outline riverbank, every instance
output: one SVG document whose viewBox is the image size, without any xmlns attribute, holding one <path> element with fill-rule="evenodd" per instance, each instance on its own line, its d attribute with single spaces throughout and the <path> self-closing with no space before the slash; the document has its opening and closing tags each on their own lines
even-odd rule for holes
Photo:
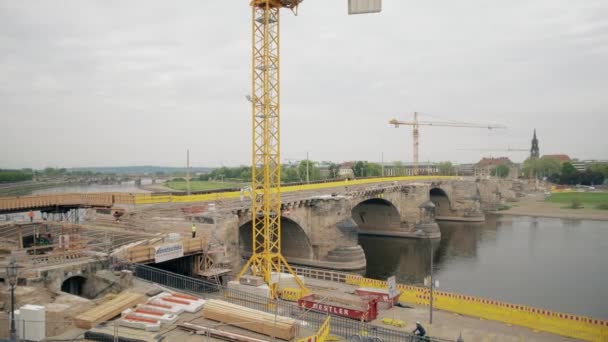
<svg viewBox="0 0 608 342">
<path fill-rule="evenodd" d="M 566 208 L 567 204 L 563 203 L 556 203 L 545 201 L 544 194 L 531 194 L 516 201 L 508 204 L 512 207 L 507 210 L 495 211 L 491 213 L 502 215 L 529 216 L 568 219 L 578 219 L 595 220 L 608 221 L 608 210 L 603 210 L 597 209 L 592 205 L 587 205 L 583 204 L 583 207 L 579 209 Z"/>
<path fill-rule="evenodd" d="M 150 184 L 143 184 L 138 186 L 139 189 L 151 192 L 174 192 L 175 190 L 170 188 L 165 185 L 165 183 L 154 183 Z"/>
<path fill-rule="evenodd" d="M 23 196 L 31 195 L 34 191 L 51 188 L 58 187 L 74 185 L 79 185 L 83 183 L 77 183 L 64 181 L 50 182 L 42 182 L 28 181 L 26 182 L 15 183 L 7 184 L 2 184 L 0 187 L 0 197 Z"/>
</svg>

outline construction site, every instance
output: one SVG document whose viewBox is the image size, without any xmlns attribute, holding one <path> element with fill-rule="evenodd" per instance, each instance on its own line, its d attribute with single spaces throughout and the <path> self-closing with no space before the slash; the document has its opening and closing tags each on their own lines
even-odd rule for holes
<svg viewBox="0 0 608 342">
<path fill-rule="evenodd" d="M 0 337 L 15 341 L 238 341 L 247 342 L 270 341 L 542 341 L 608 341 L 608 321 L 436 290 L 431 272 L 428 287 L 397 284 L 395 278 L 372 279 L 362 276 L 366 265 L 365 255 L 358 241 L 358 234 L 429 240 L 429 246 L 442 235 L 435 220 L 484 222 L 486 212 L 533 192 L 543 192 L 542 185 L 518 180 L 467 179 L 460 177 L 421 176 L 418 171 L 418 126 L 498 128 L 502 126 L 418 121 L 417 113 L 412 122 L 391 120 L 390 124 L 414 127 L 414 167 L 412 176 L 336 180 L 287 186 L 281 184 L 279 77 L 279 12 L 296 13 L 303 0 L 253 0 L 248 3 L 251 9 L 251 93 L 246 97 L 251 104 L 251 184 L 246 190 L 172 194 L 162 193 L 128 194 L 109 193 L 37 195 L 0 199 L 0 214 L 32 213 L 27 220 L 0 223 L 0 278 L 5 283 L 1 290 Z M 348 1 L 348 14 L 379 13 L 382 9 L 380 0 L 352 1 Z M 426 336 L 417 329 L 417 321 L 426 325 Z"/>
</svg>

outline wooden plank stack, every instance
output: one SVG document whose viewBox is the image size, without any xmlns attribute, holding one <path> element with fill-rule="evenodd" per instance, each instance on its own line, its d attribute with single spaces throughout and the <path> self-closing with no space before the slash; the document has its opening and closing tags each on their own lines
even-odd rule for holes
<svg viewBox="0 0 608 342">
<path fill-rule="evenodd" d="M 296 324 L 295 320 L 290 318 L 263 312 L 223 301 L 219 300 L 208 300 L 203 309 L 203 317 L 209 319 L 225 323 L 262 334 L 275 337 L 286 340 L 290 340 L 294 338 L 296 333 Z"/>
<path fill-rule="evenodd" d="M 119 315 L 124 310 L 145 302 L 145 297 L 141 294 L 125 292 L 114 298 L 91 309 L 75 317 L 75 325 L 80 328 L 85 329 L 90 329 L 102 322 L 107 321 Z"/>
</svg>

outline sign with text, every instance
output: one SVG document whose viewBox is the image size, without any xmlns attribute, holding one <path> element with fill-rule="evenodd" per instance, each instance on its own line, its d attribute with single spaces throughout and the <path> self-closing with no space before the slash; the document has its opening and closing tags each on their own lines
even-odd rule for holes
<svg viewBox="0 0 608 342">
<path fill-rule="evenodd" d="M 184 249 L 182 243 L 173 243 L 155 247 L 155 263 L 158 263 L 178 258 L 184 256 Z"/>
</svg>

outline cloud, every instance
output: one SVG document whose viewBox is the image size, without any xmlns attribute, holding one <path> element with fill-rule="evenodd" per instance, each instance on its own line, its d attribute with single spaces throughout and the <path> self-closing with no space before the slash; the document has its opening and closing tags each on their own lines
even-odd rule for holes
<svg viewBox="0 0 608 342">
<path fill-rule="evenodd" d="M 427 128 L 422 131 L 421 159 L 428 160 L 476 161 L 482 154 L 457 149 L 490 146 L 528 147 L 533 127 L 538 130 L 542 153 L 563 153 L 582 158 L 605 158 L 608 147 L 601 128 L 608 126 L 606 90 L 608 86 L 608 6 L 604 1 L 524 0 L 483 3 L 475 1 L 442 1 L 429 3 L 397 0 L 385 0 L 382 14 L 348 16 L 343 1 L 306 0 L 297 17 L 285 10 L 282 15 L 281 50 L 282 150 L 286 157 L 309 152 L 313 159 L 339 160 L 360 159 L 378 160 L 382 151 L 386 160 L 411 160 L 411 131 L 393 128 L 385 122 L 392 117 L 409 118 L 415 110 L 450 120 L 505 123 L 510 129 L 501 133 L 467 129 Z M 0 104 L 2 125 L 0 167 L 24 167 L 146 164 L 183 165 L 183 151 L 189 147 L 194 165 L 249 164 L 251 136 L 250 107 L 242 95 L 250 93 L 250 8 L 238 1 L 211 2 L 188 0 L 177 4 L 164 1 L 70 1 L 61 2 L 11 1 L 0 2 Z M 526 155 L 511 155 L 518 161 Z"/>
</svg>

